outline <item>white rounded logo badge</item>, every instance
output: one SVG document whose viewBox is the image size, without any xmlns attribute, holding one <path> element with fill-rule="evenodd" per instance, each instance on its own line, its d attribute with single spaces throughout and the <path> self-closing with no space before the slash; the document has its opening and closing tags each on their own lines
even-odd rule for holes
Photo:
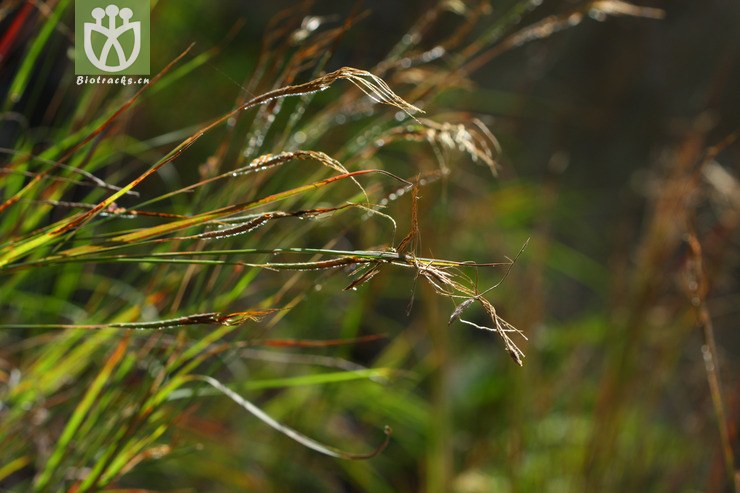
<svg viewBox="0 0 740 493">
<path fill-rule="evenodd" d="M 109 4 L 105 9 L 97 7 L 92 10 L 91 15 L 95 22 L 84 22 L 84 49 L 86 57 L 98 69 L 107 72 L 117 72 L 129 68 L 137 59 L 141 50 L 141 23 L 137 21 L 131 22 L 134 13 L 129 7 L 120 8 L 114 4 Z M 133 44 L 129 43 L 128 54 L 119 38 L 130 29 L 133 34 Z M 97 52 L 92 42 L 94 32 L 100 33 L 106 40 Z M 118 23 L 119 17 L 122 22 Z"/>
</svg>

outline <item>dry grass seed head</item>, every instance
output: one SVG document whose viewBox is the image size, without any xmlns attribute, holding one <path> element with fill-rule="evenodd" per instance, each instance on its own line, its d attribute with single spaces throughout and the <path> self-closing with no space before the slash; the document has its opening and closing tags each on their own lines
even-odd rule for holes
<svg viewBox="0 0 740 493">
<path fill-rule="evenodd" d="M 498 166 L 497 156 L 501 155 L 501 146 L 496 138 L 483 122 L 476 118 L 464 123 L 438 122 L 423 118 L 418 120 L 416 124 L 393 128 L 375 140 L 372 147 L 368 147 L 363 157 L 368 157 L 376 152 L 380 148 L 390 143 L 403 140 L 428 142 L 434 150 L 443 172 L 447 174 L 448 170 L 446 157 L 451 150 L 467 154 L 475 162 L 481 162 L 488 166 L 494 176 L 497 176 Z"/>
</svg>

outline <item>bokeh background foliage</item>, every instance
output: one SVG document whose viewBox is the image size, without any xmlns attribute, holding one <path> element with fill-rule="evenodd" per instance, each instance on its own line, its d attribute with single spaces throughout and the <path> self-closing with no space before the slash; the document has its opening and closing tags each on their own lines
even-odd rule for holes
<svg viewBox="0 0 740 493">
<path fill-rule="evenodd" d="M 2 195 L 0 262 L 0 488 L 4 491 L 427 491 L 436 492 L 733 491 L 738 413 L 738 148 L 734 141 L 738 110 L 738 3 L 728 0 L 653 2 L 475 0 L 342 2 L 152 2 L 152 80 L 148 87 L 76 86 L 72 66 L 72 1 L 8 1 L 0 6 L 0 191 Z M 508 320 L 524 333 L 481 331 L 450 316 L 485 326 Z M 319 83 L 278 93 L 250 109 L 229 113 L 257 97 L 319 78 Z M 384 438 L 385 425 L 394 431 L 386 448 L 369 460 L 350 460 L 347 454 L 369 454 Z M 504 334 L 527 354 L 520 368 L 512 358 Z M 330 446 L 294 438 L 285 425 Z M 349 65 L 383 78 L 389 89 L 366 72 L 334 71 Z M 278 421 L 269 428 L 261 411 Z M 422 115 L 392 94 L 426 111 Z"/>
</svg>

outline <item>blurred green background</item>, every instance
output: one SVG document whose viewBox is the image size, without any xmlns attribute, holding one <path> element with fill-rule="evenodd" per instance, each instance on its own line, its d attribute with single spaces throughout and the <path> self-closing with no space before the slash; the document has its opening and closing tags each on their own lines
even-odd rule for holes
<svg viewBox="0 0 740 493">
<path fill-rule="evenodd" d="M 664 9 L 664 19 L 603 15 L 595 9 L 578 25 L 505 51 L 471 73 L 456 87 L 439 87 L 418 103 L 435 122 L 481 119 L 501 145 L 499 176 L 459 152 L 445 156 L 452 173 L 420 189 L 418 256 L 503 263 L 529 242 L 504 281 L 487 295 L 501 316 L 526 334 L 524 366 L 513 364 L 495 334 L 447 321 L 456 306 L 407 270 L 387 268 L 356 291 L 341 291 L 350 281 L 342 272 L 261 273 L 240 292 L 221 276 L 216 288 L 180 282 L 186 269 L 166 271 L 172 289 L 156 288 L 118 265 L 103 266 L 97 274 L 126 281 L 162 314 L 234 309 L 259 300 L 297 301 L 289 312 L 232 335 L 231 342 L 255 337 L 329 339 L 382 334 L 382 339 L 340 347 L 249 348 L 221 354 L 206 366 L 275 418 L 308 435 L 350 451 L 368 451 L 380 441 L 385 424 L 395 431 L 386 450 L 368 461 L 345 461 L 319 455 L 266 426 L 221 395 L 176 399 L 162 442 L 172 448 L 148 455 L 108 487 L 164 491 L 569 492 L 573 491 L 726 492 L 730 487 L 702 352 L 705 341 L 696 314 L 703 305 L 713 322 L 729 438 L 736 451 L 740 387 L 740 291 L 738 145 L 727 138 L 737 131 L 740 108 L 740 3 L 731 0 L 640 1 L 641 6 Z M 117 130 L 103 175 L 107 181 L 124 183 L 159 157 L 171 131 L 185 137 L 206 121 L 231 109 L 239 99 L 272 89 L 265 81 L 249 87 L 267 35 L 290 36 L 268 23 L 283 10 L 320 16 L 323 30 L 339 25 L 352 13 L 367 11 L 333 46 L 324 71 L 350 66 L 371 71 L 438 2 L 377 0 L 360 3 L 332 0 L 311 2 L 171 1 L 152 2 L 152 74 L 194 42 L 184 64 L 208 53 L 207 61 L 173 83 L 156 87 Z M 70 36 L 72 12 L 65 11 L 21 100 L 5 107 L 0 129 L 0 147 L 40 151 L 60 137 L 61 120 L 87 121 L 99 106 L 123 103 L 133 89 L 101 88 L 91 93 L 73 85 Z M 433 145 L 421 142 L 391 144 L 364 162 L 351 148 L 374 128 L 358 120 L 335 126 L 311 142 L 316 149 L 359 167 L 381 167 L 406 178 L 439 167 Z M 338 249 L 365 249 L 390 243 L 387 222 L 356 223 L 361 214 L 352 212 L 310 227 L 282 225 L 254 241 L 261 247 L 334 245 Z M 176 162 L 139 187 L 144 200 L 197 181 L 224 138 L 223 133 L 204 137 Z M 430 50 L 464 20 L 473 21 L 470 42 L 522 2 L 492 0 L 482 16 L 470 13 L 484 2 L 450 0 L 420 45 Z M 2 314 L 8 323 L 62 323 L 51 313 L 38 313 L 36 294 L 54 295 L 51 272 L 2 291 Z M 0 65 L 0 95 L 4 99 L 35 35 L 58 2 L 35 5 Z M 380 378 L 259 389 L 259 381 L 321 374 L 323 365 L 390 369 Z M 3 331 L 1 355 L 4 391 L 10 393 L 13 371 L 30 361 L 39 336 L 18 329 Z M 588 2 L 554 0 L 521 12 L 505 30 L 511 33 L 554 15 L 588 8 Z M 53 417 L 38 425 L 29 450 L 56 439 L 70 411 L 46 402 Z M 43 449 L 29 465 L 0 482 L 0 488 L 21 492 L 42 466 Z M 344 81 L 317 95 L 306 111 L 318 113 L 355 89 Z M 465 270 L 480 292 L 501 281 L 506 268 Z M 397 243 L 410 227 L 409 197 L 392 202 L 387 212 L 398 220 Z M 398 70 L 383 77 L 400 96 L 410 98 L 418 81 Z M 0 25 L 6 32 L 26 2 L 8 2 Z M 454 67 L 459 54 L 451 51 L 429 63 L 439 72 Z M 696 277 L 691 238 L 702 244 L 704 278 Z M 162 211 L 188 210 L 190 195 L 162 204 Z M 298 180 L 292 167 L 263 190 Z M 179 298 L 180 310 L 158 306 L 157 295 Z M 89 294 L 82 290 L 69 296 L 69 303 L 83 308 Z M 95 377 L 92 369 L 72 378 L 71 389 Z M 472 306 L 465 317 L 486 324 L 483 311 Z M 270 134 L 262 152 L 278 153 L 277 138 Z M 145 151 L 115 150 L 133 143 L 145 144 Z M 392 117 L 397 110 L 382 106 L 374 111 Z M 187 328 L 188 337 L 196 339 L 204 330 Z M 287 101 L 279 125 L 294 107 Z M 697 298 L 696 283 L 709 289 Z M 6 465 L 18 457 L 0 454 Z M 119 384 L 136 389 L 136 379 Z M 310 79 L 309 69 L 296 82 Z"/>
</svg>

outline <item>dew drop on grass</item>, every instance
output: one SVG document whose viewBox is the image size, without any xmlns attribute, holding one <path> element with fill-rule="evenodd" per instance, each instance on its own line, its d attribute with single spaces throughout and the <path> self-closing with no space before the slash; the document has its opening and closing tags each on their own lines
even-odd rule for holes
<svg viewBox="0 0 740 493">
<path fill-rule="evenodd" d="M 314 31 L 320 26 L 321 22 L 320 18 L 315 16 L 309 16 L 304 19 L 303 24 L 304 24 L 304 28 L 309 31 Z"/>
<path fill-rule="evenodd" d="M 422 55 L 422 62 L 426 63 L 430 62 L 444 55 L 445 49 L 440 46 L 436 46 L 436 47 Z"/>
<path fill-rule="evenodd" d="M 599 22 L 602 22 L 606 20 L 607 16 L 604 12 L 600 11 L 601 10 L 591 9 L 593 10 L 589 11 L 589 16 L 593 19 Z"/>
<path fill-rule="evenodd" d="M 408 33 L 403 36 L 402 41 L 404 44 L 408 44 L 415 43 L 419 41 L 419 35 L 417 34 L 412 34 Z"/>
</svg>

